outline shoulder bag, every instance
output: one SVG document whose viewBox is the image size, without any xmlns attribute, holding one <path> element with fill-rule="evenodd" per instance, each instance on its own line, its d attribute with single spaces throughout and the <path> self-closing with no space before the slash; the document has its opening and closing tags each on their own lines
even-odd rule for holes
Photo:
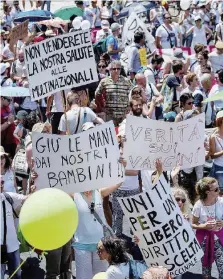
<svg viewBox="0 0 223 279">
<path fill-rule="evenodd" d="M 6 240 L 7 229 L 6 218 L 6 211 L 5 200 L 2 201 L 3 213 L 4 227 L 4 231 L 3 244 L 1 246 L 1 264 L 6 264 L 8 261 L 7 249 Z"/>
</svg>

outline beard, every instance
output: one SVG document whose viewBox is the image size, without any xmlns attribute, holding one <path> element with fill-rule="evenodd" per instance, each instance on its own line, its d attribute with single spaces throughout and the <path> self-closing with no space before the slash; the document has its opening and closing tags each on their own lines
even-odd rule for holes
<svg viewBox="0 0 223 279">
<path fill-rule="evenodd" d="M 142 114 L 142 110 L 141 109 L 139 110 L 140 109 L 132 111 L 134 116 L 138 116 L 137 117 L 141 115 Z"/>
</svg>

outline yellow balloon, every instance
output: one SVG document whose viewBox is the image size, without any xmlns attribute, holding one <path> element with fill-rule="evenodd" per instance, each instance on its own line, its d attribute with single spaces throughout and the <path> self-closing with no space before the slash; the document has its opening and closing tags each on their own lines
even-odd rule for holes
<svg viewBox="0 0 223 279">
<path fill-rule="evenodd" d="M 93 278 L 94 279 L 105 279 L 105 274 L 107 273 L 103 272 L 99 272 L 101 273 L 97 273 Z"/>
<path fill-rule="evenodd" d="M 58 189 L 50 188 L 45 188 L 47 189 L 40 190 L 32 194 L 25 202 L 20 212 L 19 223 L 22 233 L 27 242 L 35 248 L 42 250 L 54 250 L 66 244 L 72 237 L 77 228 L 78 222 L 78 212 L 75 204 L 71 197 L 66 193 Z"/>
</svg>

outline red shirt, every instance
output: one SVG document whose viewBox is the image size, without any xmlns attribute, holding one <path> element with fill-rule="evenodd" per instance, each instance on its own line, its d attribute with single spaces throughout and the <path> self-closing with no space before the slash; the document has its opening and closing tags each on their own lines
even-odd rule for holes
<svg viewBox="0 0 223 279">
<path fill-rule="evenodd" d="M 16 139 L 13 135 L 15 129 L 15 125 L 13 122 L 10 126 L 3 131 L 1 133 L 1 143 L 4 147 L 4 143 L 5 144 L 17 143 Z M 8 117 L 10 113 L 10 109 L 9 106 L 3 106 L 1 109 L 1 125 L 8 121 Z"/>
</svg>

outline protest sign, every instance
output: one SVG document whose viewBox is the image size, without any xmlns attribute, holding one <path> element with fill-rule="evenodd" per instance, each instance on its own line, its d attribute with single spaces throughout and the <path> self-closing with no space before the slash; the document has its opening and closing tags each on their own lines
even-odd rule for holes
<svg viewBox="0 0 223 279">
<path fill-rule="evenodd" d="M 58 188 L 67 192 L 81 192 L 89 190 L 97 189 L 117 184 L 123 182 L 124 178 L 124 170 L 121 164 L 118 162 L 120 155 L 113 122 L 109 122 L 82 133 L 69 136 L 49 135 L 50 134 L 33 133 L 32 138 L 33 154 L 35 165 L 35 170 L 39 176 L 36 181 L 36 185 L 38 189 L 50 187 Z"/>
<path fill-rule="evenodd" d="M 144 170 L 142 169 L 155 170 L 155 161 L 160 158 L 162 162 L 164 170 L 172 170 L 178 163 L 182 169 L 189 168 L 196 166 L 203 165 L 205 161 L 204 141 L 205 137 L 205 126 L 204 113 L 185 121 L 174 123 L 160 121 L 158 122 L 154 120 L 137 117 L 131 115 L 127 116 L 126 127 L 125 131 L 127 140 L 124 145 L 124 156 L 127 160 L 127 169 Z"/>
<path fill-rule="evenodd" d="M 10 33 L 10 38 L 9 47 L 12 52 L 14 52 L 14 45 L 17 44 L 17 41 L 22 39 L 26 37 L 28 34 L 28 28 L 29 20 L 27 20 L 20 24 L 19 24 L 12 28 L 11 32 Z"/>
<path fill-rule="evenodd" d="M 123 198 L 118 198 L 119 202 L 132 230 L 133 234 L 139 238 L 139 247 L 148 266 L 154 265 L 163 266 L 167 268 L 173 277 L 184 273 L 187 271 L 197 263 L 203 255 L 202 250 L 196 238 L 189 222 L 185 220 L 174 198 L 171 194 L 170 186 L 162 174 L 157 183 L 151 186 L 149 192 L 145 192 L 134 196 Z"/>
<path fill-rule="evenodd" d="M 86 31 L 77 31 L 48 39 L 36 44 L 25 47 L 25 61 L 27 69 L 29 84 L 31 99 L 36 100 L 49 96 L 53 93 L 66 89 L 77 87 L 95 82 L 98 80 L 96 65 L 94 55 L 91 39 L 89 31 L 85 30 Z"/>
<path fill-rule="evenodd" d="M 147 52 L 151 52 L 155 50 L 155 43 L 154 45 L 155 40 L 154 38 L 147 29 L 145 24 L 140 19 L 135 12 L 132 12 L 125 23 L 124 26 L 122 34 L 122 41 L 125 46 L 130 46 L 133 42 L 134 38 L 134 34 L 138 31 L 139 32 L 144 32 L 145 36 L 145 44 L 147 51 Z M 128 49 L 127 47 L 126 51 L 127 53 L 127 49 Z"/>
</svg>

